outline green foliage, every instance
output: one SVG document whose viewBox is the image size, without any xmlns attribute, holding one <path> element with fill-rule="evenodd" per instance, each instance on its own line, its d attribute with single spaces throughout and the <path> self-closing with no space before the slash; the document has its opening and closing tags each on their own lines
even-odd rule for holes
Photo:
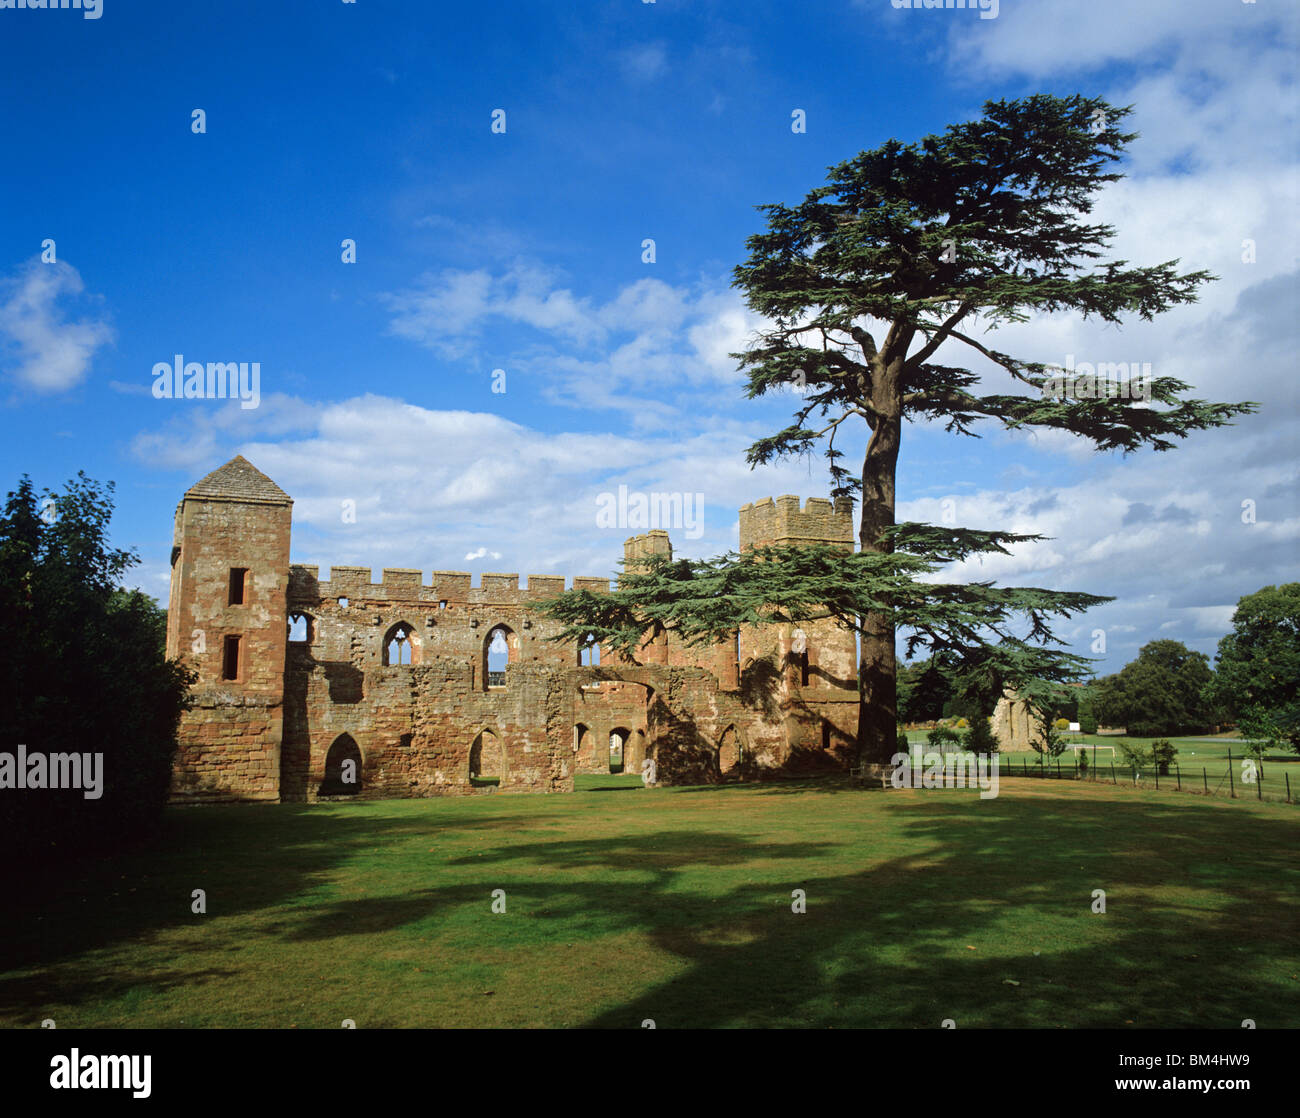
<svg viewBox="0 0 1300 1118">
<path fill-rule="evenodd" d="M 1096 734 L 1098 726 L 1098 720 L 1094 710 L 1095 695 L 1093 685 L 1080 689 L 1077 701 L 1077 712 L 1080 725 L 1080 731 L 1085 734 Z"/>
<path fill-rule="evenodd" d="M 1125 741 L 1116 741 L 1115 746 L 1130 768 L 1139 769 L 1150 766 L 1152 762 L 1152 755 L 1149 749 L 1139 744 L 1132 744 Z"/>
<path fill-rule="evenodd" d="M 1040 724 L 1037 735 L 1031 737 L 1030 744 L 1033 749 L 1041 755 L 1052 758 L 1059 757 L 1067 749 L 1067 742 L 1051 720 L 1044 719 Z"/>
<path fill-rule="evenodd" d="M 1115 743 L 1131 769 L 1156 767 L 1161 775 L 1168 775 L 1170 767 L 1179 752 L 1168 739 L 1156 739 L 1150 743 L 1149 747 L 1122 741 Z"/>
<path fill-rule="evenodd" d="M 932 660 L 914 662 L 904 662 L 898 665 L 897 678 L 897 709 L 899 720 L 906 722 L 924 722 L 937 721 L 942 717 L 945 703 L 948 697 L 946 682 Z"/>
<path fill-rule="evenodd" d="M 0 830 L 11 836 L 9 851 L 27 865 L 83 856 L 132 837 L 156 821 L 167 796 L 177 726 L 194 676 L 178 662 L 165 659 L 165 614 L 150 597 L 120 587 L 122 574 L 138 561 L 132 553 L 108 547 L 112 484 L 102 487 L 82 473 L 59 494 L 49 493 L 40 500 L 26 476 L 8 497 L 0 522 L 0 613 L 5 619 L 6 640 L 0 643 L 0 677 L 6 681 L 5 722 L 0 731 L 0 751 L 16 754 L 19 743 L 31 753 L 103 753 L 103 795 L 87 800 L 81 790 L 27 790 L 0 792 Z"/>
<path fill-rule="evenodd" d="M 1152 742 L 1151 749 L 1153 762 L 1161 775 L 1168 775 L 1170 766 L 1176 758 L 1178 751 L 1168 739 L 1158 739 Z"/>
<path fill-rule="evenodd" d="M 990 721 L 987 717 L 978 715 L 972 720 L 970 728 L 965 737 L 965 745 L 968 750 L 977 754 L 992 754 L 998 752 L 998 743 L 991 726 Z"/>
<path fill-rule="evenodd" d="M 896 748 L 897 752 L 907 754 L 910 748 L 910 743 L 907 733 L 900 727 L 897 732 L 896 743 Z"/>
<path fill-rule="evenodd" d="M 937 727 L 927 733 L 927 741 L 931 749 L 938 752 L 942 752 L 945 746 L 960 744 L 962 739 L 960 734 L 953 730 L 945 727 Z"/>
<path fill-rule="evenodd" d="M 1141 737 L 1188 734 L 1202 731 L 1215 722 L 1215 708 L 1204 696 L 1212 677 L 1207 657 L 1174 640 L 1156 640 L 1142 647 L 1138 657 L 1118 673 L 1099 680 L 1094 689 L 1093 711 L 1105 725 L 1126 728 L 1128 733 Z"/>
<path fill-rule="evenodd" d="M 1056 718 L 1053 724 L 1056 729 L 1062 731 L 1067 731 L 1070 723 L 1066 718 Z"/>
<path fill-rule="evenodd" d="M 1040 537 L 895 521 L 895 483 L 904 420 L 941 420 L 952 433 L 974 436 L 985 420 L 1002 429 L 1041 428 L 1070 432 L 1105 450 L 1167 449 L 1194 431 L 1221 426 L 1257 405 L 1212 403 L 1180 396 L 1190 386 L 1172 377 L 1156 377 L 1143 391 L 1102 398 L 1056 384 L 1068 370 L 999 352 L 977 337 L 992 327 L 1058 311 L 1114 323 L 1133 313 L 1145 319 L 1195 299 L 1209 272 L 1178 273 L 1176 260 L 1142 268 L 1104 258 L 1116 230 L 1084 220 L 1135 135 L 1119 128 L 1131 111 L 1092 97 L 1037 95 L 986 103 L 981 116 L 909 145 L 893 139 L 831 168 L 827 180 L 796 205 L 760 205 L 768 227 L 747 239 L 748 257 L 733 273 L 750 309 L 771 323 L 738 358 L 751 399 L 796 387 L 802 400 L 790 424 L 750 445 L 746 457 L 752 467 L 824 447 L 833 495 L 860 498 L 859 552 L 832 548 L 773 548 L 701 562 L 659 560 L 623 577 L 614 595 L 574 591 L 538 608 L 563 626 L 555 640 L 574 643 L 587 633 L 634 659 L 648 631 L 660 625 L 692 643 L 727 641 L 741 624 L 828 618 L 861 635 L 861 684 L 872 700 L 860 706 L 859 745 L 866 758 L 888 757 L 898 713 L 895 634 L 904 633 L 907 660 L 921 651 L 946 683 L 947 699 L 970 700 L 989 710 L 1010 686 L 1040 709 L 1060 699 L 1058 683 L 1083 678 L 1089 662 L 1063 649 L 1051 626 L 1109 598 L 1082 593 L 929 581 L 944 566 Z M 981 374 L 932 361 L 943 343 L 954 343 L 997 365 L 1010 379 L 1011 394 L 980 394 Z M 869 438 L 860 477 L 841 466 L 834 439 L 844 424 Z M 908 703 L 930 702 L 927 691 L 909 683 Z"/>
<path fill-rule="evenodd" d="M 1268 587 L 1240 598 L 1232 620 L 1233 630 L 1219 642 L 1215 673 L 1206 690 L 1207 700 L 1224 708 L 1229 717 L 1235 718 L 1245 737 L 1260 739 L 1266 745 L 1286 745 L 1300 753 L 1300 582 Z"/>
</svg>

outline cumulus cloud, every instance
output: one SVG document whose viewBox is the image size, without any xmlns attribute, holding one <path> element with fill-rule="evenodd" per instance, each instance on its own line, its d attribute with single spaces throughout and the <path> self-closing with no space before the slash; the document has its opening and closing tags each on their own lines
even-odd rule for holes
<svg viewBox="0 0 1300 1118">
<path fill-rule="evenodd" d="M 390 331 L 454 360 L 479 349 L 485 330 L 521 326 L 533 340 L 510 355 L 510 370 L 538 377 L 549 400 L 576 408 L 622 411 L 637 428 L 663 427 L 686 411 L 699 411 L 686 399 L 694 394 L 713 394 L 711 413 L 722 401 L 718 389 L 728 391 L 727 403 L 739 398 L 741 375 L 729 353 L 743 349 L 761 320 L 746 309 L 738 294 L 701 285 L 690 289 L 647 277 L 624 286 L 605 301 L 574 294 L 555 274 L 532 263 L 519 261 L 499 273 L 450 269 L 424 275 L 409 288 L 382 297 L 392 316 Z"/>
<path fill-rule="evenodd" d="M 757 433 L 754 428 L 726 422 L 713 432 L 690 437 L 542 431 L 489 413 L 428 409 L 385 397 L 369 395 L 310 407 L 283 397 L 275 406 L 298 415 L 271 422 L 255 436 L 220 412 L 196 413 L 190 431 L 202 454 L 183 464 L 176 456 L 180 431 L 141 434 L 132 446 L 140 461 L 184 469 L 181 489 L 239 452 L 294 497 L 293 553 L 297 562 L 446 569 L 487 557 L 521 573 L 615 574 L 625 538 L 649 527 L 665 527 L 680 554 L 705 556 L 737 547 L 737 510 L 742 503 L 782 493 L 824 494 L 826 480 L 798 463 L 749 471 L 742 452 Z M 680 497 L 683 522 L 637 525 L 633 512 L 610 521 L 601 515 L 622 485 L 629 495 Z M 687 510 L 702 513 L 699 532 L 688 536 Z"/>
<path fill-rule="evenodd" d="M 65 304 L 83 293 L 84 284 L 78 271 L 66 263 L 43 263 L 35 259 L 0 284 L 0 342 L 9 374 L 21 385 L 41 393 L 55 393 L 70 390 L 85 379 L 96 350 L 113 340 L 113 332 L 106 319 L 88 315 L 76 320 L 67 320 Z"/>
</svg>

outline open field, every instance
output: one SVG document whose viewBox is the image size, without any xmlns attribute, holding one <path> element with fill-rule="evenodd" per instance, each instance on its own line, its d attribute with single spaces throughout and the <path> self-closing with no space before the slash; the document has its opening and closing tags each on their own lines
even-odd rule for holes
<svg viewBox="0 0 1300 1118">
<path fill-rule="evenodd" d="M 1185 788 L 1197 790 L 1207 787 L 1212 794 L 1253 798 L 1261 791 L 1264 799 L 1286 801 L 1288 785 L 1292 802 L 1300 801 L 1300 755 L 1286 749 L 1270 749 L 1264 753 L 1262 785 L 1245 785 L 1242 780 L 1242 763 L 1246 747 L 1240 740 L 1215 737 L 1174 737 L 1168 739 L 1178 752 L 1168 775 L 1160 777 L 1160 784 L 1173 787 L 1178 780 Z M 1112 762 L 1116 779 L 1122 782 L 1130 778 L 1131 771 L 1118 747 L 1119 741 L 1149 749 L 1155 738 L 1124 735 L 1087 735 L 1079 733 L 1062 733 L 1068 747 L 1059 759 L 1062 770 L 1074 770 L 1076 745 L 1097 746 L 1096 757 L 1099 778 L 1110 782 Z M 1019 773 L 1026 767 L 1032 769 L 1044 759 L 1032 750 L 1002 751 L 1002 771 Z M 926 731 L 908 731 L 909 742 L 926 747 Z M 1146 782 L 1154 782 L 1155 770 L 1149 767 L 1141 771 Z M 1232 764 L 1232 781 L 1228 780 L 1229 756 Z M 1094 757 L 1089 748 L 1089 764 Z"/>
<path fill-rule="evenodd" d="M 1300 1027 L 1300 815 L 1291 806 L 1225 801 L 1071 782 L 1004 780 L 996 800 L 965 791 L 863 791 L 839 781 L 644 790 L 633 776 L 587 777 L 575 796 L 507 795 L 308 806 L 232 806 L 170 809 L 160 848 L 104 863 L 77 880 L 50 881 L 0 915 L 0 1025 L 31 1027 L 50 1017 L 61 1027 L 320 1027 L 449 1026 L 640 1027 L 780 1026 L 937 1028 L 945 1017 L 967 1027 L 1231 1027 L 1250 1017 L 1261 1027 Z M 193 889 L 206 890 L 207 915 L 191 914 Z M 790 911 L 795 889 L 806 891 L 807 914 Z M 1090 911 L 1095 889 L 1106 890 L 1106 914 Z M 495 889 L 506 891 L 506 913 L 491 912 Z"/>
</svg>

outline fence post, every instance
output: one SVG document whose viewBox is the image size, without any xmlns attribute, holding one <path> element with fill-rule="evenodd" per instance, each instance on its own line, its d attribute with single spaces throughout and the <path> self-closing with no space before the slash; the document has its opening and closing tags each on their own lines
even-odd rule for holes
<svg viewBox="0 0 1300 1118">
<path fill-rule="evenodd" d="M 1110 766 L 1112 774 L 1112 783 L 1117 784 L 1116 774 L 1115 773 L 1113 759 L 1110 763 Z"/>
<path fill-rule="evenodd" d="M 1230 783 L 1230 797 L 1235 799 L 1235 783 L 1232 770 L 1232 757 L 1231 750 L 1229 747 L 1228 752 L 1228 775 Z"/>
<path fill-rule="evenodd" d="M 1262 771 L 1258 773 L 1256 782 L 1257 788 L 1257 799 L 1262 801 L 1262 788 L 1263 780 Z"/>
<path fill-rule="evenodd" d="M 1181 792 L 1181 776 L 1180 767 L 1176 761 L 1175 763 L 1177 786 L 1177 790 Z"/>
<path fill-rule="evenodd" d="M 1205 767 L 1203 765 L 1203 781 L 1205 794 L 1208 795 L 1208 779 Z"/>
<path fill-rule="evenodd" d="M 1289 779 L 1289 773 L 1284 772 L 1284 776 L 1286 783 L 1286 800 L 1289 804 L 1292 801 Z"/>
<path fill-rule="evenodd" d="M 1159 763 L 1157 760 L 1155 763 L 1155 784 L 1156 790 L 1159 790 Z"/>
<path fill-rule="evenodd" d="M 1059 755 L 1056 759 L 1056 773 L 1057 779 L 1060 779 L 1060 768 Z"/>
</svg>

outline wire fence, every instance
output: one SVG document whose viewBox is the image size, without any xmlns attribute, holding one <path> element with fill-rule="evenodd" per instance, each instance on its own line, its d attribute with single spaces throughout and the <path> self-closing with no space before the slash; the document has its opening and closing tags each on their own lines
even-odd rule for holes
<svg viewBox="0 0 1300 1118">
<path fill-rule="evenodd" d="M 1175 760 L 1168 764 L 1136 767 L 1124 760 L 1080 761 L 1078 757 L 1071 759 L 1040 757 L 1034 761 L 1025 756 L 1018 758 L 999 753 L 999 777 L 1083 780 L 1099 783 L 1227 797 L 1294 804 L 1296 795 L 1300 795 L 1300 770 L 1294 788 L 1289 765 L 1274 763 L 1267 765 L 1253 756 L 1233 758 L 1230 750 L 1224 767 L 1206 765 L 1184 768 Z"/>
</svg>

